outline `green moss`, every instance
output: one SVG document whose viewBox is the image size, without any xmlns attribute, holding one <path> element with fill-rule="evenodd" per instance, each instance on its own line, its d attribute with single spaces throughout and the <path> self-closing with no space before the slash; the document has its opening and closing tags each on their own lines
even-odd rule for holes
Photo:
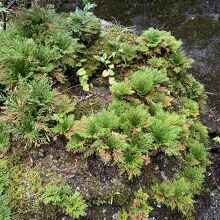
<svg viewBox="0 0 220 220">
<path fill-rule="evenodd" d="M 76 105 L 75 114 L 76 119 L 80 119 L 83 115 L 88 115 L 90 114 L 99 112 L 104 106 L 105 105 L 105 101 L 103 101 L 99 98 L 97 97 L 93 97 L 85 100 L 79 101 L 78 101 Z"/>
<path fill-rule="evenodd" d="M 113 186 L 111 193 L 107 194 L 103 196 L 99 196 L 99 197 L 92 200 L 92 203 L 98 205 L 98 206 L 100 205 L 107 204 L 119 206 L 123 206 L 123 207 L 127 205 L 131 199 L 131 196 L 126 185 L 121 184 L 117 184 L 114 188 Z"/>
<path fill-rule="evenodd" d="M 0 162 L 0 218 L 4 220 L 9 220 L 11 215 L 11 210 L 9 206 L 10 197 L 8 195 L 7 190 L 9 185 L 10 179 L 8 166 L 8 162 L 7 159 L 1 159 Z"/>
<path fill-rule="evenodd" d="M 51 209 L 46 209 L 43 205 L 40 199 L 44 189 L 42 185 L 46 182 L 54 180 L 58 180 L 57 175 L 53 174 L 53 172 L 47 174 L 47 179 L 43 178 L 43 174 L 44 175 L 40 166 L 32 167 L 28 164 L 17 166 L 12 166 L 10 169 L 10 183 L 8 187 L 7 192 L 9 200 L 9 206 L 12 211 L 12 217 L 18 219 L 28 219 L 34 217 L 38 219 L 53 217 L 57 214 L 57 210 L 52 207 Z"/>
</svg>

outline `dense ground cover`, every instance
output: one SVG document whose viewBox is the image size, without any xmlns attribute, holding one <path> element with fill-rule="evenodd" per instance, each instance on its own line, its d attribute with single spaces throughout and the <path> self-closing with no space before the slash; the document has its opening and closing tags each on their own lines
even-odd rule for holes
<svg viewBox="0 0 220 220">
<path fill-rule="evenodd" d="M 0 81 L 1 89 L 0 146 L 1 155 L 0 166 L 0 181 L 1 219 L 55 219 L 65 215 L 75 218 L 80 218 L 95 207 L 104 204 L 117 205 L 118 219 L 147 219 L 154 207 L 161 204 L 179 212 L 187 219 L 193 219 L 194 199 L 201 191 L 206 167 L 209 163 L 207 148 L 208 137 L 206 128 L 201 124 L 200 119 L 205 102 L 205 98 L 202 85 L 187 72 L 193 61 L 186 56 L 181 47 L 182 42 L 174 38 L 171 33 L 151 28 L 138 37 L 132 30 L 113 25 L 101 30 L 101 21 L 88 11 L 95 6 L 87 2 L 83 10 L 77 8 L 74 14 L 55 14 L 52 9 L 43 9 L 36 5 L 32 9 L 22 11 L 10 24 L 8 30 L 0 32 Z M 99 165 L 109 169 L 110 180 L 120 179 L 116 184 L 113 180 L 103 194 L 100 184 L 107 181 L 98 181 L 89 175 L 97 172 Z M 162 158 L 171 166 L 165 171 L 157 172 L 161 163 L 157 158 Z M 93 160 L 98 166 L 92 169 L 90 164 Z"/>
</svg>

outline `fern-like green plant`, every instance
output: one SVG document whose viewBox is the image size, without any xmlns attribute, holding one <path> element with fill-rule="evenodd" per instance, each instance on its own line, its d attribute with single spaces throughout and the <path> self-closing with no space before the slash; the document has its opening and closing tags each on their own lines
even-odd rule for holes
<svg viewBox="0 0 220 220">
<path fill-rule="evenodd" d="M 202 143 L 204 143 L 204 145 L 208 145 L 208 141 L 209 139 L 208 134 L 208 130 L 206 126 L 205 126 L 200 122 L 196 122 L 190 126 L 190 138 L 195 139 Z M 191 139 L 188 140 L 191 141 Z"/>
<path fill-rule="evenodd" d="M 50 184 L 46 186 L 44 192 L 42 196 L 42 200 L 44 204 L 48 205 L 49 204 L 61 206 L 67 198 L 71 195 L 71 190 L 69 186 L 67 185 L 58 185 Z"/>
<path fill-rule="evenodd" d="M 160 32 L 157 30 L 153 28 L 149 28 L 148 30 L 141 35 L 139 41 L 141 45 L 145 46 L 145 45 L 150 48 L 153 48 L 158 46 L 161 42 Z"/>
<path fill-rule="evenodd" d="M 122 114 L 118 116 L 120 116 L 120 128 L 123 130 L 124 134 L 129 134 L 133 131 L 132 130 L 136 128 L 136 129 L 144 127 L 148 125 L 147 123 L 150 116 L 148 112 L 144 107 L 144 105 L 140 105 L 135 108 L 133 107 L 135 106 L 129 106 L 127 109 L 123 109 L 123 112 L 119 113 Z"/>
<path fill-rule="evenodd" d="M 132 74 L 131 77 L 131 87 L 139 94 L 137 95 L 143 96 L 147 94 L 148 92 L 153 90 L 155 85 L 163 82 L 167 80 L 167 78 L 166 71 L 164 71 L 153 69 L 147 67 L 142 70 L 137 71 Z"/>
<path fill-rule="evenodd" d="M 139 38 L 139 42 L 141 46 L 142 51 L 143 49 L 147 51 L 150 50 L 147 48 L 154 48 L 158 47 L 166 49 L 166 50 L 168 53 L 173 52 L 177 50 L 181 47 L 182 43 L 182 42 L 177 40 L 172 36 L 170 32 L 163 31 L 159 31 L 159 30 L 152 28 L 150 28 L 142 34 Z M 161 54 L 161 52 L 159 49 L 158 53 Z M 145 46 L 146 48 L 146 49 L 144 48 Z"/>
<path fill-rule="evenodd" d="M 9 87 L 15 85 L 18 81 L 19 77 L 26 78 L 33 78 L 35 74 L 39 74 L 45 73 L 49 74 L 54 73 L 55 78 L 59 68 L 66 70 L 67 67 L 74 66 L 76 61 L 76 54 L 79 48 L 78 44 L 76 40 L 71 38 L 71 36 L 67 33 L 58 39 L 58 35 L 53 35 L 45 39 L 44 43 L 36 43 L 33 39 L 29 39 L 18 36 L 15 36 L 14 39 L 2 39 L 6 42 L 0 49 L 1 54 L 4 55 L 0 59 L 0 66 L 1 72 L 0 74 L 1 84 L 5 85 Z M 63 38 L 67 45 L 61 45 Z"/>
<path fill-rule="evenodd" d="M 117 214 L 117 219 L 120 220 L 128 220 L 129 219 L 129 215 L 127 211 L 125 210 L 120 210 Z"/>
<path fill-rule="evenodd" d="M 74 218 L 76 218 L 76 219 L 86 215 L 86 210 L 87 206 L 83 198 L 79 192 L 75 192 L 74 194 L 70 196 L 64 201 L 63 205 L 65 213 Z"/>
<path fill-rule="evenodd" d="M 41 8 L 37 5 L 34 5 L 30 10 L 23 10 L 16 20 L 14 29 L 7 30 L 8 33 L 0 34 L 0 53 L 3 55 L 0 59 L 0 66 L 1 72 L 0 76 L 1 84 L 8 86 L 8 87 L 13 86 L 17 83 L 19 77 L 32 78 L 35 74 L 44 73 L 50 74 L 57 80 L 62 83 L 65 82 L 64 72 L 69 68 L 75 68 L 77 63 L 79 62 L 78 55 L 82 47 L 78 42 L 78 39 L 72 38 L 72 33 L 68 31 L 68 27 L 64 23 L 68 21 L 64 17 L 56 15 L 55 14 L 54 10 Z"/>
<path fill-rule="evenodd" d="M 137 53 L 138 47 L 136 45 L 132 45 L 125 43 L 120 43 L 119 46 L 118 52 L 116 54 L 116 59 L 119 58 L 119 59 L 121 58 L 127 66 L 136 58 L 137 58 Z"/>
<path fill-rule="evenodd" d="M 27 145 L 32 144 L 36 145 L 48 142 L 54 135 L 51 129 L 53 120 L 54 120 L 53 115 L 62 113 L 64 117 L 70 112 L 73 111 L 74 105 L 67 97 L 52 89 L 51 81 L 46 77 L 41 77 L 33 80 L 29 82 L 20 80 L 17 87 L 15 91 L 10 91 L 5 99 L 5 105 L 6 107 L 3 113 L 3 118 L 9 125 L 9 130 L 12 135 L 13 140 Z"/>
<path fill-rule="evenodd" d="M 147 133 L 142 131 L 138 131 L 136 132 L 132 135 L 132 139 L 130 143 L 132 147 L 133 146 L 137 146 L 138 150 L 144 153 L 147 153 L 152 151 L 156 149 L 156 147 L 154 143 L 154 138 L 152 133 Z"/>
<path fill-rule="evenodd" d="M 208 159 L 208 153 L 206 149 L 202 143 L 200 143 L 196 140 L 190 139 L 189 148 L 189 154 L 187 156 L 189 161 L 191 161 L 191 164 L 196 164 L 194 165 L 202 164 L 207 165 L 211 162 Z"/>
<path fill-rule="evenodd" d="M 6 152 L 8 149 L 10 143 L 9 136 L 8 125 L 4 122 L 0 122 L 0 152 Z"/>
<path fill-rule="evenodd" d="M 153 57 L 149 59 L 148 62 L 151 67 L 161 69 L 166 69 L 168 68 L 168 64 L 169 64 L 167 60 L 161 57 Z"/>
<path fill-rule="evenodd" d="M 114 112 L 112 111 L 102 111 L 104 112 L 100 112 L 97 116 L 93 115 L 91 115 L 88 119 L 87 129 L 86 129 L 89 136 L 91 135 L 92 136 L 95 138 L 97 137 L 104 136 L 110 131 L 118 125 L 118 118 Z"/>
<path fill-rule="evenodd" d="M 180 113 L 187 116 L 188 117 L 197 117 L 199 114 L 199 107 L 197 103 L 197 102 L 194 101 L 190 99 L 185 98 L 181 98 L 182 109 L 180 109 Z"/>
<path fill-rule="evenodd" d="M 124 96 L 133 94 L 133 92 L 129 84 L 124 82 L 119 82 L 115 83 L 110 87 L 111 91 L 115 97 L 119 98 L 123 98 Z"/>
<path fill-rule="evenodd" d="M 65 113 L 63 114 L 54 114 L 52 118 L 57 122 L 56 126 L 52 128 L 52 131 L 55 133 L 61 134 L 65 134 L 71 127 L 73 125 L 74 119 L 74 115 L 70 115 L 66 116 Z"/>
<path fill-rule="evenodd" d="M 2 55 L 0 59 L 0 65 L 1 71 L 0 75 L 1 83 L 5 85 L 10 86 L 14 84 L 18 81 L 19 76 L 23 77 L 27 77 L 31 75 L 34 68 L 35 66 L 36 68 L 37 61 L 34 56 L 35 51 L 37 51 L 37 46 L 33 40 L 34 39 L 27 39 L 19 37 L 15 37 L 15 39 L 10 39 L 6 42 L 4 46 L 0 48 L 0 52 Z"/>
<path fill-rule="evenodd" d="M 10 201 L 7 194 L 7 188 L 9 184 L 10 180 L 10 178 L 8 168 L 8 164 L 7 160 L 3 159 L 1 159 L 0 162 L 0 219 L 5 220 L 10 220 L 11 210 L 9 206 L 9 203 Z"/>
<path fill-rule="evenodd" d="M 69 32 L 61 27 L 45 32 L 43 36 L 41 41 L 48 46 L 49 46 L 51 51 L 56 55 L 53 60 L 53 62 L 54 62 L 65 70 L 69 67 L 75 67 L 78 61 L 78 58 L 77 53 L 81 51 L 82 46 L 78 43 L 78 39 L 72 37 L 70 32 Z"/>
<path fill-rule="evenodd" d="M 15 23 L 16 24 L 16 28 L 20 33 L 22 36 L 30 38 L 36 38 L 36 39 L 43 33 L 49 29 L 51 24 L 53 24 L 55 19 L 57 19 L 57 16 L 55 16 L 55 11 L 52 9 L 47 9 L 41 8 L 38 4 L 34 4 L 34 6 L 30 9 L 22 10 L 19 14 L 17 19 Z"/>
<path fill-rule="evenodd" d="M 218 143 L 220 143 L 220 137 L 215 137 L 213 140 Z"/>
<path fill-rule="evenodd" d="M 137 95 L 143 96 L 147 94 L 147 92 L 152 91 L 154 87 L 154 75 L 151 73 L 150 72 L 148 73 L 145 72 L 140 70 L 132 74 L 131 79 L 131 85 L 134 90 L 139 94 Z"/>
<path fill-rule="evenodd" d="M 155 198 L 158 203 L 162 203 L 168 206 L 172 209 L 176 209 L 184 215 L 187 216 L 192 216 L 193 208 L 193 193 L 190 188 L 190 184 L 183 178 L 178 179 L 172 182 L 166 181 L 168 182 L 163 182 L 153 187 L 153 189 L 155 193 Z"/>
<path fill-rule="evenodd" d="M 49 204 L 57 206 L 63 209 L 64 213 L 74 218 L 78 218 L 86 215 L 86 210 L 87 206 L 80 193 L 78 192 L 73 193 L 68 185 L 56 185 L 50 184 L 45 187 L 45 188 L 44 192 L 41 197 L 42 202 L 46 205 L 50 205 Z"/>
<path fill-rule="evenodd" d="M 184 175 L 189 183 L 191 191 L 195 194 L 195 193 L 199 193 L 201 191 L 201 187 L 205 177 L 205 173 L 206 169 L 202 166 L 187 166 L 184 170 Z"/>
<path fill-rule="evenodd" d="M 140 188 L 137 192 L 134 193 L 134 198 L 132 206 L 130 208 L 130 212 L 129 212 L 131 217 L 135 219 L 143 219 L 148 218 L 148 217 L 150 213 L 153 209 L 148 203 L 148 201 L 149 195 Z"/>
<path fill-rule="evenodd" d="M 169 60 L 170 61 L 173 68 L 173 71 L 176 73 L 180 73 L 180 72 L 190 68 L 193 62 L 193 60 L 191 59 L 187 59 L 187 58 L 184 52 L 180 49 L 179 49 L 175 51 L 170 55 Z"/>
<path fill-rule="evenodd" d="M 128 146 L 128 147 L 124 149 L 123 153 L 123 157 L 122 161 L 119 165 L 119 167 L 121 167 L 124 172 L 125 170 L 128 174 L 128 178 L 131 179 L 136 176 L 140 175 L 141 171 L 141 169 L 140 169 L 143 165 L 144 162 L 143 155 L 136 146 Z"/>
<path fill-rule="evenodd" d="M 162 112 L 161 112 L 156 115 L 156 117 L 152 118 L 152 123 L 150 127 L 151 130 L 154 136 L 156 143 L 165 147 L 164 149 L 167 154 L 170 155 L 178 155 L 180 154 L 179 150 L 177 146 L 177 143 L 180 138 L 180 135 L 183 129 L 182 126 L 185 122 L 185 119 L 178 115 L 173 113 L 173 114 Z"/>
<path fill-rule="evenodd" d="M 74 132 L 67 146 L 75 152 L 80 152 L 86 157 L 90 156 L 94 154 L 100 157 L 104 163 L 108 163 L 112 162 L 128 174 L 129 179 L 140 174 L 141 172 L 141 168 L 144 163 L 144 155 L 154 149 L 153 138 L 151 134 L 144 130 L 149 126 L 148 121 L 150 115 L 144 107 L 144 105 L 136 106 L 136 107 L 123 101 L 118 100 L 110 106 L 108 110 L 105 110 L 96 115 L 92 115 L 88 117 L 83 117 L 81 120 L 74 123 Z"/>
</svg>

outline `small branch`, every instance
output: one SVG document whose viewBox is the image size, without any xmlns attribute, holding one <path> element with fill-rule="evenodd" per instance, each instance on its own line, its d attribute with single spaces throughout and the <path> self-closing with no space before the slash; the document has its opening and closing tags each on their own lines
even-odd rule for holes
<svg viewBox="0 0 220 220">
<path fill-rule="evenodd" d="M 6 30 L 7 26 L 6 21 L 7 23 L 7 17 L 5 12 L 2 13 L 3 26 L 3 30 Z"/>
<path fill-rule="evenodd" d="M 211 175 L 212 173 L 212 178 L 218 190 L 220 190 L 220 186 L 219 186 L 217 181 L 216 180 L 214 173 L 211 166 L 210 165 Z"/>
<path fill-rule="evenodd" d="M 11 9 L 12 7 L 16 2 L 16 0 L 12 0 L 14 1 L 10 2 L 9 6 L 8 4 L 8 9 Z"/>
</svg>

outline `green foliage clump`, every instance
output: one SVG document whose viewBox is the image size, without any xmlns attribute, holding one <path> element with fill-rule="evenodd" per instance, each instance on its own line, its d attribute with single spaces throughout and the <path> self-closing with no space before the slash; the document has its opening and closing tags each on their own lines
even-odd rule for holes
<svg viewBox="0 0 220 220">
<path fill-rule="evenodd" d="M 204 104 L 205 101 L 206 103 L 206 97 L 203 92 L 204 92 L 204 86 L 200 83 L 190 74 L 184 75 L 186 74 L 180 75 L 175 76 L 172 78 L 170 78 L 171 82 L 172 90 L 175 91 L 175 95 L 179 97 L 184 97 L 189 98 L 197 102 L 199 101 L 199 102 Z"/>
<path fill-rule="evenodd" d="M 76 8 L 74 13 L 70 19 L 71 19 L 70 26 L 70 28 L 72 32 L 74 37 L 79 38 L 82 42 L 86 43 L 90 43 L 96 39 L 99 36 L 100 32 L 101 20 L 96 17 L 90 12 L 89 11 L 96 6 L 95 4 L 91 4 L 89 1 L 85 1 L 84 3 L 85 5 L 83 9 L 83 10 L 77 7 Z"/>
<path fill-rule="evenodd" d="M 44 73 L 51 74 L 53 78 L 62 83 L 66 81 L 64 73 L 69 68 L 75 67 L 78 61 L 77 55 L 83 46 L 78 43 L 78 39 L 72 37 L 71 33 L 65 23 L 67 19 L 55 14 L 54 10 L 48 9 L 42 9 L 39 5 L 35 5 L 29 10 L 23 10 L 16 20 L 14 29 L 9 29 L 4 33 L 0 33 L 1 44 L 0 53 L 4 55 L 1 56 L 0 63 L 1 75 L 0 73 L 1 84 L 11 87 L 17 83 L 19 76 L 27 78 L 33 78 L 34 75 Z"/>
<path fill-rule="evenodd" d="M 74 218 L 78 218 L 86 215 L 86 210 L 87 206 L 85 202 L 79 192 L 72 193 L 70 187 L 67 185 L 55 185 L 51 184 L 46 186 L 44 191 L 42 195 L 42 200 L 45 205 L 49 205 L 49 204 L 60 207 L 64 210 L 64 213 Z"/>
<path fill-rule="evenodd" d="M 190 139 L 189 148 L 189 154 L 187 155 L 187 159 L 189 160 L 191 164 L 195 165 L 204 164 L 202 165 L 207 165 L 209 164 L 208 153 L 206 149 L 203 144 L 196 140 Z"/>
<path fill-rule="evenodd" d="M 8 127 L 7 123 L 3 122 L 0 122 L 0 152 L 5 152 L 7 151 L 10 144 L 9 135 Z"/>
<path fill-rule="evenodd" d="M 53 132 L 56 133 L 60 134 L 64 134 L 70 129 L 74 122 L 74 115 L 68 115 L 68 117 L 65 113 L 61 113 L 59 114 L 54 114 L 53 118 L 57 123 L 52 129 Z"/>
<path fill-rule="evenodd" d="M 129 84 L 124 82 L 118 82 L 114 83 L 111 87 L 111 92 L 118 98 L 123 97 L 127 95 L 131 95 L 133 92 Z"/>
<path fill-rule="evenodd" d="M 154 56 L 150 59 L 149 60 L 149 64 L 157 68 L 169 68 L 173 70 L 176 74 L 183 72 L 187 69 L 191 67 L 193 61 L 192 59 L 188 59 L 182 49 L 182 43 L 180 40 L 176 40 L 175 37 L 172 36 L 170 32 L 162 31 L 152 28 L 150 28 L 142 34 L 138 39 L 139 45 L 139 50 L 146 55 L 149 55 Z M 163 56 L 161 57 L 154 57 L 156 56 Z"/>
<path fill-rule="evenodd" d="M 7 193 L 9 200 L 9 206 L 11 210 L 11 218 L 16 219 L 28 219 L 33 217 L 33 216 L 37 219 L 54 219 L 58 215 L 59 211 L 54 207 L 45 207 L 41 200 L 41 196 L 44 190 L 43 185 L 53 182 L 61 181 L 59 176 L 53 169 L 49 169 L 49 173 L 46 167 L 39 163 L 34 162 L 34 166 L 31 166 L 31 159 L 27 160 L 21 160 L 20 155 L 24 156 L 25 155 L 20 153 L 9 160 L 9 167 L 10 181 L 7 188 Z"/>
<path fill-rule="evenodd" d="M 9 201 L 10 201 L 7 193 L 7 189 L 9 184 L 10 178 L 8 168 L 8 164 L 6 159 L 1 159 L 0 162 L 0 219 L 4 220 L 8 220 L 12 218 L 10 218 L 11 212 L 11 210 L 9 206 Z"/>
<path fill-rule="evenodd" d="M 188 115 L 185 111 L 181 111 L 181 114 L 167 112 L 163 110 L 163 105 L 152 103 L 149 108 L 144 104 L 145 100 L 142 100 L 142 95 L 146 95 L 150 75 L 152 80 L 151 91 L 156 94 L 157 92 L 156 85 L 168 80 L 166 72 L 149 68 L 142 69 L 131 74 L 130 80 L 114 83 L 110 88 L 113 94 L 113 100 L 110 104 L 108 109 L 103 111 L 98 114 L 85 117 L 75 123 L 73 130 L 73 134 L 67 146 L 75 152 L 83 153 L 85 157 L 95 154 L 101 158 L 106 163 L 112 162 L 124 171 L 126 171 L 131 178 L 140 174 L 140 170 L 144 163 L 146 155 L 160 151 L 164 152 L 169 156 L 180 156 L 187 148 L 184 137 L 189 133 L 189 127 L 187 119 Z M 139 99 L 134 98 L 136 91 L 139 96 Z M 190 106 L 186 106 L 184 101 L 185 108 L 192 110 Z M 194 100 L 188 103 L 192 104 L 194 109 Z M 198 133 L 192 131 L 192 135 Z M 145 82 L 143 78 L 147 80 Z"/>
<path fill-rule="evenodd" d="M 181 98 L 181 103 L 182 109 L 180 109 L 180 113 L 186 116 L 186 117 L 190 117 L 194 118 L 198 116 L 199 114 L 199 108 L 198 103 L 191 99 L 187 98 Z"/>
<path fill-rule="evenodd" d="M 139 38 L 140 45 L 144 47 L 144 46 L 148 48 L 156 48 L 159 46 L 166 49 L 167 51 L 168 52 L 175 51 L 181 47 L 182 43 L 182 42 L 177 40 L 172 36 L 170 32 L 163 31 L 159 31 L 159 30 L 153 28 L 149 28 L 147 31 L 142 34 Z M 159 52 L 161 52 L 160 50 Z"/>
<path fill-rule="evenodd" d="M 42 199 L 43 203 L 47 205 L 50 204 L 55 205 L 59 205 L 63 204 L 66 198 L 71 194 L 71 190 L 68 185 L 56 185 L 50 184 L 52 185 L 47 185 L 45 188 L 44 194 L 42 195 Z"/>
<path fill-rule="evenodd" d="M 215 137 L 213 140 L 218 143 L 220 143 L 220 137 Z"/>
<path fill-rule="evenodd" d="M 197 121 L 192 124 L 191 123 L 190 130 L 190 137 L 194 139 L 199 141 L 199 142 L 204 144 L 205 145 L 209 144 L 208 143 L 208 131 L 207 127 L 202 124 L 201 122 Z M 190 139 L 189 139 L 190 141 L 192 140 Z"/>
<path fill-rule="evenodd" d="M 167 78 L 166 71 L 157 70 L 155 69 L 145 68 L 145 69 L 137 71 L 131 75 L 131 85 L 134 90 L 139 94 L 137 95 L 143 96 L 147 94 L 147 92 L 152 91 L 155 85 L 163 82 L 167 80 Z"/>
<path fill-rule="evenodd" d="M 75 61 L 76 57 L 75 53 L 79 49 L 78 44 L 76 40 L 71 38 L 67 33 L 57 32 L 52 36 L 47 36 L 45 40 L 46 45 L 37 43 L 32 39 L 23 38 L 25 37 L 16 36 L 12 39 L 4 39 L 8 42 L 2 42 L 2 46 L 0 49 L 2 55 L 0 59 L 0 66 L 1 72 L 0 74 L 1 84 L 5 85 L 8 87 L 10 87 L 17 84 L 19 77 L 29 78 L 33 78 L 35 74 L 39 74 L 45 73 L 50 74 L 60 82 L 65 82 L 65 77 L 61 72 L 59 68 L 66 70 L 67 66 L 72 66 Z M 64 46 L 61 41 L 65 42 Z"/>
<path fill-rule="evenodd" d="M 25 80 L 20 80 L 17 87 L 14 91 L 10 91 L 5 99 L 5 111 L 4 109 L 2 120 L 5 120 L 9 125 L 9 131 L 13 136 L 13 140 L 21 144 L 29 145 L 32 144 L 37 145 L 48 142 L 50 138 L 54 136 L 52 126 L 53 128 L 53 124 L 54 114 L 63 114 L 63 117 L 67 116 L 68 113 L 73 111 L 74 104 L 72 102 L 67 96 L 62 94 L 57 91 L 52 89 L 52 85 L 50 79 L 46 77 L 39 77 L 29 82 Z M 64 131 L 71 126 L 66 126 L 60 132 Z M 61 125 L 61 122 L 56 123 Z M 54 126 L 57 128 L 58 124 Z"/>
<path fill-rule="evenodd" d="M 166 181 L 168 182 L 163 182 L 153 187 L 153 189 L 155 193 L 155 198 L 158 203 L 162 203 L 168 206 L 172 209 L 176 209 L 177 208 L 183 215 L 188 216 L 188 217 L 192 215 L 193 209 L 193 202 L 194 204 L 193 197 L 193 193 L 190 188 L 190 184 L 183 178 L 178 179 L 172 182 Z"/>
<path fill-rule="evenodd" d="M 79 152 L 83 153 L 85 157 L 95 154 L 100 157 L 106 163 L 113 162 L 124 171 L 128 172 L 130 178 L 139 174 L 140 174 L 140 169 L 144 162 L 143 155 L 151 149 L 151 144 L 153 140 L 150 134 L 146 132 L 144 134 L 145 121 L 150 117 L 148 113 L 144 108 L 140 106 L 135 109 L 128 105 L 128 107 L 124 102 L 124 106 L 117 106 L 121 109 L 116 112 L 113 110 L 105 110 L 96 115 L 92 115 L 88 117 L 83 117 L 80 121 L 76 121 L 73 128 L 74 133 L 69 142 L 67 147 L 75 152 Z M 121 111 L 125 112 L 121 115 Z"/>
<path fill-rule="evenodd" d="M 185 177 L 190 184 L 190 188 L 193 193 L 195 194 L 200 192 L 201 191 L 201 187 L 205 177 L 205 168 L 202 166 L 188 166 L 184 169 L 184 173 L 183 171 Z"/>
<path fill-rule="evenodd" d="M 170 66 L 174 69 L 172 70 L 176 73 L 180 73 L 183 70 L 185 70 L 191 67 L 191 66 L 193 62 L 193 60 L 191 59 L 187 59 L 187 58 L 184 52 L 180 49 L 177 50 L 171 54 L 169 58 L 170 64 Z"/>
<path fill-rule="evenodd" d="M 8 86 L 11 86 L 15 84 L 18 80 L 18 76 L 24 77 L 28 77 L 29 73 L 30 75 L 34 68 L 34 64 L 36 66 L 37 61 L 33 56 L 34 51 L 38 50 L 37 49 L 35 42 L 31 39 L 26 40 L 23 38 L 17 37 L 13 40 L 11 39 L 7 40 L 10 42 L 5 43 L 0 49 L 2 55 L 0 59 L 0 64 L 1 72 L 0 76 L 1 80 L 1 84 Z"/>
<path fill-rule="evenodd" d="M 159 112 L 158 112 L 156 116 L 152 119 L 153 121 L 151 126 L 150 127 L 154 136 L 156 143 L 162 146 L 163 146 L 165 152 L 169 155 L 180 155 L 180 153 L 181 147 L 179 150 L 178 145 L 178 140 L 180 140 L 181 136 L 181 132 L 183 132 L 182 124 L 183 126 L 185 122 L 185 120 L 181 116 L 174 113 L 170 114 L 171 113 Z"/>
<path fill-rule="evenodd" d="M 165 71 L 168 67 L 168 63 L 169 64 L 167 60 L 161 57 L 153 57 L 149 59 L 148 62 L 151 67 L 161 69 L 165 69 Z"/>
<path fill-rule="evenodd" d="M 148 203 L 148 201 L 149 195 L 146 193 L 141 189 L 139 189 L 136 193 L 135 191 L 133 203 L 130 209 L 130 216 L 134 219 L 143 219 L 148 218 L 148 217 L 150 213 L 153 209 Z"/>
<path fill-rule="evenodd" d="M 117 219 L 120 220 L 128 220 L 129 219 L 129 215 L 126 210 L 120 210 L 117 214 Z"/>
<path fill-rule="evenodd" d="M 134 219 L 135 220 L 144 219 L 148 219 L 150 213 L 153 209 L 148 203 L 149 195 L 140 188 L 138 191 L 134 192 L 134 197 L 132 201 L 132 203 L 128 209 L 128 211 L 124 210 L 125 209 L 120 210 L 117 214 L 117 219 L 122 220 Z"/>
<path fill-rule="evenodd" d="M 194 195 L 195 195 L 200 193 L 202 189 L 202 187 L 201 187 L 205 177 L 204 172 L 205 174 L 205 169 L 204 164 L 199 166 L 195 165 L 190 165 L 185 167 L 182 174 L 176 174 L 177 180 L 172 181 L 165 181 L 160 184 L 154 185 L 153 189 L 155 193 L 155 198 L 158 203 L 162 203 L 170 207 L 173 209 L 177 208 L 183 215 L 191 218 L 194 210 L 193 207 L 194 199 L 193 201 Z"/>
<path fill-rule="evenodd" d="M 17 19 L 15 24 L 18 31 L 20 33 L 25 37 L 30 38 L 37 38 L 43 33 L 48 30 L 50 24 L 54 23 L 54 20 L 58 18 L 58 16 L 55 16 L 55 13 L 53 9 L 46 9 L 42 8 L 37 4 L 36 4 L 30 9 L 21 11 Z"/>
</svg>

